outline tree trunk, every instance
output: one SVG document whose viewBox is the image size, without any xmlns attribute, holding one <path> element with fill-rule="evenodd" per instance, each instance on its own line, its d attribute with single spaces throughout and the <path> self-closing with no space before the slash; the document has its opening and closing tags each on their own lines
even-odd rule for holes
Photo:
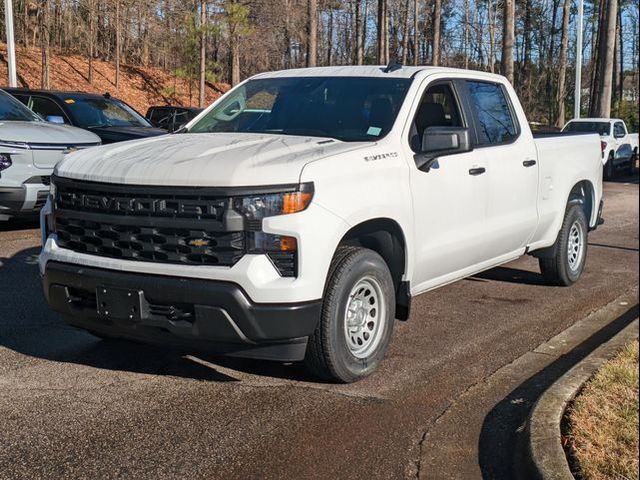
<svg viewBox="0 0 640 480">
<path fill-rule="evenodd" d="M 94 31 L 95 29 L 94 25 L 96 13 L 95 10 L 95 0 L 89 3 L 90 10 L 89 13 L 89 48 L 88 71 L 88 82 L 93 85 L 93 62 L 95 43 L 95 35 Z"/>
<path fill-rule="evenodd" d="M 414 8 L 413 41 L 413 63 L 416 67 L 419 63 L 419 33 L 418 29 L 419 23 L 419 7 L 418 0 L 414 0 Z"/>
<path fill-rule="evenodd" d="M 489 0 L 488 5 L 489 36 L 490 40 L 489 63 L 489 69 L 492 74 L 495 70 L 495 52 L 496 22 L 495 17 L 497 8 L 497 4 L 494 8 L 493 0 Z"/>
<path fill-rule="evenodd" d="M 501 64 L 502 73 L 512 84 L 514 81 L 514 58 L 513 53 L 514 47 L 515 25 L 515 5 L 514 0 L 504 0 L 503 27 L 502 66 Z"/>
<path fill-rule="evenodd" d="M 410 17 L 409 12 L 409 0 L 406 0 L 405 3 L 403 29 L 402 43 L 401 47 L 402 51 L 402 65 L 406 65 L 408 58 L 408 47 L 410 34 L 409 21 Z"/>
<path fill-rule="evenodd" d="M 329 12 L 329 17 L 327 29 L 327 65 L 331 67 L 333 58 L 332 56 L 333 52 L 334 22 L 333 23 L 334 17 L 334 9 L 330 7 Z"/>
<path fill-rule="evenodd" d="M 50 38 L 49 19 L 49 0 L 44 0 L 42 4 L 42 8 L 40 32 L 41 38 L 42 61 L 41 88 L 44 89 L 50 89 L 49 47 Z"/>
<path fill-rule="evenodd" d="M 231 81 L 232 87 L 240 83 L 240 56 L 239 39 L 237 35 L 233 35 L 231 46 Z"/>
<path fill-rule="evenodd" d="M 463 33 L 464 43 L 464 68 L 467 69 L 469 68 L 469 35 L 470 13 L 469 0 L 464 0 L 464 29 Z"/>
<path fill-rule="evenodd" d="M 385 56 L 386 44 L 385 32 L 386 28 L 386 0 L 378 0 L 377 37 L 377 63 L 382 65 L 387 63 Z"/>
<path fill-rule="evenodd" d="M 115 80 L 115 84 L 116 90 L 119 90 L 120 85 L 121 63 L 121 33 L 120 4 L 121 0 L 115 0 L 115 37 L 116 35 L 115 42 L 116 51 L 115 54 L 116 65 Z"/>
<path fill-rule="evenodd" d="M 200 30 L 200 64 L 199 81 L 199 108 L 204 108 L 206 100 L 205 96 L 206 68 L 206 48 L 207 32 L 206 34 L 207 26 L 207 4 L 205 0 L 201 0 L 200 5 L 201 11 Z"/>
<path fill-rule="evenodd" d="M 361 0 L 356 0 L 355 7 L 355 41 L 356 45 L 355 58 L 355 63 L 358 65 L 362 65 L 364 60 L 363 39 L 363 31 L 362 33 L 363 23 L 362 15 L 361 6 L 362 8 Z"/>
<path fill-rule="evenodd" d="M 620 58 L 619 71 L 618 96 L 619 101 L 623 101 L 624 89 L 624 79 L 625 75 L 624 70 L 624 35 L 622 19 L 622 9 L 619 5 L 618 12 L 618 32 L 619 36 L 618 38 L 619 60 Z"/>
<path fill-rule="evenodd" d="M 615 59 L 615 44 L 618 0 L 608 0 L 606 3 L 606 12 L 604 16 L 606 21 L 604 25 L 604 37 L 600 37 L 598 56 L 598 67 L 597 100 L 592 107 L 591 116 L 609 118 L 611 111 L 612 88 L 613 74 L 613 67 Z"/>
<path fill-rule="evenodd" d="M 440 44 L 441 40 L 441 22 L 442 0 L 434 0 L 433 30 L 433 34 L 432 41 L 433 45 L 432 48 L 432 65 L 436 66 L 440 65 L 441 59 L 441 48 Z"/>
<path fill-rule="evenodd" d="M 308 34 L 307 57 L 307 61 L 306 63 L 307 67 L 315 67 L 317 64 L 317 0 L 308 0 L 308 23 L 307 30 Z"/>
<path fill-rule="evenodd" d="M 530 89 L 531 85 L 531 48 L 532 41 L 531 37 L 532 21 L 532 0 L 525 0 L 525 8 L 524 29 L 523 33 L 524 39 L 524 47 L 522 75 L 522 80 L 520 83 L 520 88 L 525 105 L 528 107 L 531 101 L 531 93 Z"/>
<path fill-rule="evenodd" d="M 557 128 L 562 128 L 565 123 L 565 100 L 566 92 L 565 88 L 566 82 L 567 56 L 569 36 L 569 26 L 570 18 L 571 0 L 565 0 L 563 10 L 563 18 L 561 38 L 561 43 L 559 63 L 559 72 L 557 98 L 558 112 L 555 124 Z"/>
</svg>

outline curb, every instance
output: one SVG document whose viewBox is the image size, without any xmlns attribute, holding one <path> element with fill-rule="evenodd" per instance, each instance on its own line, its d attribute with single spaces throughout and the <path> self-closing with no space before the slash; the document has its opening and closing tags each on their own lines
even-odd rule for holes
<svg viewBox="0 0 640 480">
<path fill-rule="evenodd" d="M 527 478 L 533 478 L 541 480 L 575 480 L 568 463 L 564 449 L 561 443 L 561 424 L 566 407 L 575 397 L 583 386 L 606 362 L 612 358 L 628 343 L 638 338 L 639 323 L 637 318 L 612 338 L 598 347 L 553 384 L 538 400 L 532 410 L 528 420 L 525 459 L 528 474 Z"/>
</svg>

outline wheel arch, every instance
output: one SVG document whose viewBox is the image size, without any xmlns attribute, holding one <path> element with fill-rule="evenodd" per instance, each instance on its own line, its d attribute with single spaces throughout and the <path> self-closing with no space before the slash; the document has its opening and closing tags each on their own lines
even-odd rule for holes
<svg viewBox="0 0 640 480">
<path fill-rule="evenodd" d="M 596 217 L 598 210 L 598 205 L 596 205 L 597 200 L 594 185 L 588 180 L 581 180 L 573 186 L 568 196 L 568 204 L 576 203 L 581 205 L 588 221 L 590 227 L 594 226 L 597 221 Z"/>
<path fill-rule="evenodd" d="M 364 221 L 350 228 L 341 239 L 338 246 L 348 245 L 357 246 L 370 249 L 378 253 L 386 261 L 392 276 L 396 293 L 396 307 L 395 318 L 406 321 L 409 317 L 411 300 L 409 282 L 403 280 L 408 267 L 408 255 L 406 237 L 402 228 L 395 220 L 389 218 L 381 217 Z"/>
</svg>

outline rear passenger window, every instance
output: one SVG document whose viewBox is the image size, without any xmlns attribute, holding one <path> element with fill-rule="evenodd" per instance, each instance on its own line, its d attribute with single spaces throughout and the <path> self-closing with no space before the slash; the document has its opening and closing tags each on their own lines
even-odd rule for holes
<svg viewBox="0 0 640 480">
<path fill-rule="evenodd" d="M 484 82 L 467 81 L 468 90 L 470 99 L 475 112 L 478 124 L 478 145 L 496 145 L 509 142 L 517 136 L 517 130 L 511 110 L 510 106 L 501 85 Z"/>
</svg>

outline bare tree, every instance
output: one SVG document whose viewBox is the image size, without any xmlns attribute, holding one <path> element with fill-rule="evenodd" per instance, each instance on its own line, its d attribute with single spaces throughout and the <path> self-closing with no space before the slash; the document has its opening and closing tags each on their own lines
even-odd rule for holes
<svg viewBox="0 0 640 480">
<path fill-rule="evenodd" d="M 121 20 L 120 16 L 121 0 L 115 0 L 115 59 L 116 67 L 115 82 L 116 90 L 119 90 L 120 86 L 121 66 Z"/>
<path fill-rule="evenodd" d="M 514 55 L 515 19 L 515 5 L 514 0 L 504 0 L 503 25 L 502 66 L 501 64 L 502 73 L 512 84 L 514 81 Z"/>
<path fill-rule="evenodd" d="M 308 0 L 308 24 L 307 28 L 308 34 L 307 57 L 307 61 L 306 63 L 307 67 L 315 67 L 317 63 L 317 0 Z"/>
<path fill-rule="evenodd" d="M 414 13 L 413 18 L 414 22 L 413 29 L 413 62 L 416 67 L 419 63 L 419 47 L 420 49 L 419 40 L 419 5 L 418 0 L 414 0 Z"/>
<path fill-rule="evenodd" d="M 555 124 L 558 128 L 562 128 L 565 123 L 565 99 L 566 93 L 565 88 L 567 64 L 567 55 L 569 35 L 569 25 L 571 4 L 571 0 L 564 0 L 563 15 L 559 64 L 558 81 L 557 100 L 558 112 Z"/>
<path fill-rule="evenodd" d="M 590 110 L 590 116 L 599 117 L 609 117 L 611 112 L 611 106 L 613 75 L 613 68 L 615 60 L 615 47 L 617 15 L 617 9 L 618 5 L 617 0 L 605 0 L 605 10 L 601 16 L 605 20 L 601 22 L 600 29 L 598 51 L 596 81 L 592 88 L 594 91 L 594 98 Z"/>
<path fill-rule="evenodd" d="M 40 18 L 40 34 L 42 61 L 41 88 L 46 89 L 50 88 L 49 44 L 50 40 L 49 15 L 49 0 L 43 0 L 41 7 Z"/>
<path fill-rule="evenodd" d="M 362 65 L 364 62 L 364 50 L 363 27 L 362 8 L 362 4 L 361 0 L 355 0 L 355 41 L 356 45 L 355 56 L 355 63 L 358 65 Z"/>
<path fill-rule="evenodd" d="M 200 54 L 199 97 L 199 108 L 204 108 L 206 100 L 205 98 L 206 90 L 205 91 L 206 83 L 206 63 L 207 59 L 206 56 L 207 26 L 207 4 L 206 0 L 200 0 L 200 7 L 201 12 L 200 21 Z"/>
<path fill-rule="evenodd" d="M 434 0 L 433 24 L 432 51 L 432 65 L 436 66 L 441 64 L 441 60 L 441 44 L 440 46 L 441 38 L 441 26 L 442 4 L 442 0 Z"/>
</svg>

